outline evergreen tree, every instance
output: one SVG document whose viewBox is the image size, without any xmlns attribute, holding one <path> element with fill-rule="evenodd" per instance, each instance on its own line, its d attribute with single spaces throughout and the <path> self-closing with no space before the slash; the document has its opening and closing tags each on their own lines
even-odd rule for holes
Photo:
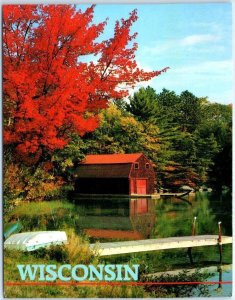
<svg viewBox="0 0 235 300">
<path fill-rule="evenodd" d="M 201 110 L 200 99 L 188 91 L 185 91 L 181 93 L 180 98 L 180 112 L 181 112 L 179 120 L 180 123 L 183 131 L 187 131 L 192 133 L 197 127 L 200 124 L 201 120 Z"/>
<path fill-rule="evenodd" d="M 177 126 L 179 125 L 180 111 L 180 98 L 174 91 L 170 91 L 164 88 L 157 96 L 157 100 L 159 109 L 159 116 L 158 121 L 163 125 L 173 126 Z"/>
<path fill-rule="evenodd" d="M 150 121 L 150 120 L 154 122 L 159 112 L 159 109 L 157 103 L 157 95 L 154 89 L 148 86 L 147 88 L 140 88 L 139 91 L 134 93 L 133 97 L 128 98 L 130 102 L 127 106 L 127 110 L 135 116 L 138 120 L 143 121 Z"/>
</svg>

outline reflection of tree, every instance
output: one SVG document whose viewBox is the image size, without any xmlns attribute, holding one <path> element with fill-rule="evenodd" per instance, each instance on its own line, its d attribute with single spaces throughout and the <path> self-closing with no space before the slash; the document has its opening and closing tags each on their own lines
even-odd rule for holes
<svg viewBox="0 0 235 300">
<path fill-rule="evenodd" d="M 222 221 L 222 233 L 225 235 L 232 235 L 232 197 L 230 191 L 225 192 L 220 194 L 216 194 L 214 193 L 208 195 L 210 209 L 215 216 L 216 221 Z"/>
<path fill-rule="evenodd" d="M 193 218 L 197 216 L 196 234 L 217 234 L 217 224 L 216 217 L 213 211 L 210 207 L 210 203 L 205 193 L 197 193 L 192 202 L 192 206 L 178 199 L 162 200 L 157 201 L 156 209 L 157 221 L 155 225 L 153 236 L 158 237 L 183 236 L 191 235 Z"/>
<path fill-rule="evenodd" d="M 217 222 L 214 214 L 211 208 L 210 207 L 210 203 L 208 198 L 205 193 L 197 193 L 195 199 L 195 204 L 193 207 L 193 216 L 197 216 L 197 234 L 216 234 L 218 233 L 217 226 Z"/>
<path fill-rule="evenodd" d="M 195 197 L 190 199 L 192 203 L 192 207 L 186 203 L 173 198 L 166 200 L 161 199 L 157 201 L 156 208 L 156 221 L 151 238 L 181 236 L 186 236 L 191 235 L 192 229 L 192 224 L 194 216 L 197 216 L 196 229 L 196 235 L 211 234 L 218 235 L 218 221 L 222 221 L 222 233 L 224 234 L 231 235 L 231 207 L 229 207 L 229 201 L 225 201 L 225 194 L 223 197 L 224 201 L 220 201 L 218 195 L 206 193 L 196 193 Z M 219 254 L 216 246 L 212 246 L 210 247 L 205 247 L 193 248 L 192 252 L 195 262 L 202 262 L 202 260 L 219 262 Z M 231 262 L 231 248 L 228 244 L 223 247 L 223 256 L 224 262 Z M 164 254 L 164 260 L 171 261 L 175 251 L 170 251 Z M 184 255 L 183 248 L 180 255 L 182 259 Z M 175 264 L 181 258 L 176 258 Z M 185 254 L 185 260 L 187 260 L 187 256 Z"/>
<path fill-rule="evenodd" d="M 191 213 L 191 206 L 184 202 L 178 199 L 172 199 L 161 199 L 157 201 L 156 208 L 156 216 L 157 222 L 155 223 L 155 227 L 153 231 L 152 237 L 165 237 L 182 236 L 189 235 L 191 230 L 191 226 L 190 225 L 191 219 L 189 216 Z M 185 209 L 187 212 L 186 214 Z"/>
</svg>

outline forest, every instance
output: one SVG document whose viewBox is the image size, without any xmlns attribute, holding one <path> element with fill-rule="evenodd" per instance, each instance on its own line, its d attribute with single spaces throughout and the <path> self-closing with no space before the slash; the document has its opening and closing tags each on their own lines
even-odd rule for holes
<svg viewBox="0 0 235 300">
<path fill-rule="evenodd" d="M 62 149 L 57 149 L 51 154 L 47 153 L 45 158 L 41 157 L 37 163 L 32 165 L 17 161 L 13 146 L 5 146 L 5 174 L 4 187 L 7 206 L 13 201 L 18 201 L 22 199 L 30 201 L 38 201 L 56 198 L 67 198 L 67 193 L 73 190 L 75 165 L 84 158 L 86 154 L 125 153 L 143 152 L 153 161 L 157 177 L 157 188 L 163 188 L 171 190 L 177 190 L 185 184 L 195 189 L 205 185 L 220 190 L 224 187 L 231 188 L 232 176 L 232 106 L 209 102 L 208 98 L 198 98 L 187 90 L 178 95 L 173 91 L 164 89 L 158 94 L 152 87 L 140 88 L 140 89 L 127 99 L 116 100 L 110 101 L 106 109 L 101 109 L 98 116 L 100 121 L 98 128 L 92 132 L 88 132 L 81 137 L 79 134 L 71 133 L 69 143 Z"/>
</svg>

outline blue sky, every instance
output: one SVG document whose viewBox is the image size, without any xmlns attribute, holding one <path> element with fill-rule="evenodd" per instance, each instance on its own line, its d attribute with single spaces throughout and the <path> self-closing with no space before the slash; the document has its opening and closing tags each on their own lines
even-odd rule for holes
<svg viewBox="0 0 235 300">
<path fill-rule="evenodd" d="M 151 86 L 158 92 L 165 88 L 173 90 L 178 94 L 187 89 L 199 97 L 207 97 L 210 101 L 222 103 L 232 103 L 232 8 L 230 3 L 209 3 L 207 4 L 143 4 L 139 5 L 119 4 L 98 4 L 95 9 L 95 21 L 102 21 L 109 16 L 109 20 L 105 35 L 110 36 L 112 33 L 115 20 L 128 17 L 129 12 L 137 7 L 139 19 L 133 26 L 133 32 L 138 32 L 137 41 L 139 46 L 136 56 L 138 64 L 142 67 L 148 70 L 159 70 L 169 65 L 170 70 L 147 83 Z"/>
</svg>

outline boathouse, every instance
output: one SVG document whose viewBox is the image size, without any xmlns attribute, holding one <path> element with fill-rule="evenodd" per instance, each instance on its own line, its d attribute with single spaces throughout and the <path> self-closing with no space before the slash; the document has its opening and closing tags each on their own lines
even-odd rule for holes
<svg viewBox="0 0 235 300">
<path fill-rule="evenodd" d="M 154 193 L 154 189 L 155 175 L 152 162 L 142 153 L 134 153 L 132 154 L 123 154 L 87 155 L 84 161 L 81 162 L 77 167 L 75 171 L 76 182 L 75 183 L 75 192 L 82 194 L 117 194 L 130 195 L 137 194 L 141 195 L 152 194 Z"/>
</svg>

